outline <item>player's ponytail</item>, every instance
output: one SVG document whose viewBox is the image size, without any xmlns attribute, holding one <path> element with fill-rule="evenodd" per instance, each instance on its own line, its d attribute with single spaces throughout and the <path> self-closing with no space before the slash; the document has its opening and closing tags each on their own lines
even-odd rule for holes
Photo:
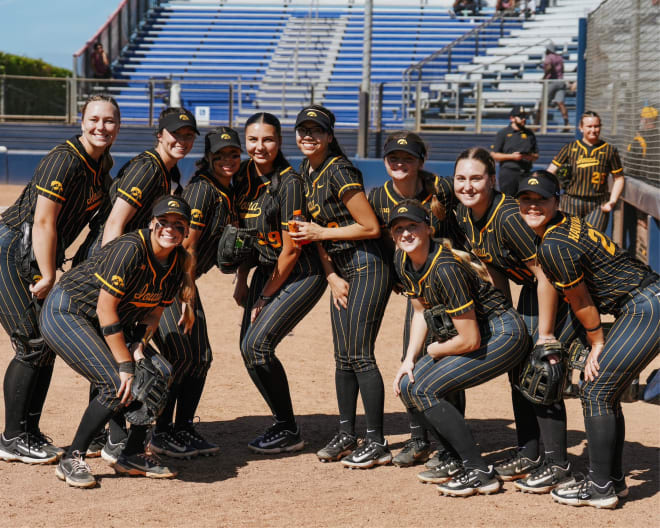
<svg viewBox="0 0 660 528">
<path fill-rule="evenodd" d="M 178 257 L 182 260 L 184 273 L 182 284 L 179 293 L 179 298 L 180 302 L 185 303 L 185 309 L 183 315 L 184 327 L 190 324 L 194 321 L 194 306 L 196 291 L 194 279 L 194 272 L 196 265 L 196 259 L 195 255 L 188 252 L 182 245 L 177 248 L 178 253 Z"/>
<path fill-rule="evenodd" d="M 491 278 L 485 265 L 470 253 L 460 250 L 454 248 L 451 239 L 443 238 L 438 240 L 444 248 L 449 250 L 456 259 L 462 264 L 473 271 L 483 280 L 487 282 L 491 282 Z"/>
<path fill-rule="evenodd" d="M 422 181 L 424 189 L 427 193 L 432 195 L 430 206 L 431 213 L 440 221 L 444 221 L 446 219 L 447 213 L 445 206 L 439 199 L 437 195 L 439 191 L 436 184 L 437 176 L 434 174 L 422 169 L 421 168 L 418 174 Z"/>
</svg>

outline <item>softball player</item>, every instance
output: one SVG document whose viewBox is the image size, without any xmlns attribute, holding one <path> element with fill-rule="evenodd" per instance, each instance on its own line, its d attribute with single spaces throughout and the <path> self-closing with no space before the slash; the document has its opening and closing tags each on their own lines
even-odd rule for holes
<svg viewBox="0 0 660 528">
<path fill-rule="evenodd" d="M 431 217 L 434 237 L 450 239 L 454 241 L 458 238 L 462 247 L 464 237 L 457 224 L 454 213 L 455 201 L 451 181 L 424 170 L 422 165 L 427 157 L 427 150 L 423 140 L 416 134 L 405 130 L 388 135 L 384 148 L 384 161 L 387 172 L 391 179 L 381 186 L 373 188 L 368 199 L 380 223 L 382 235 L 381 240 L 391 259 L 395 248 L 387 229 L 391 214 L 399 202 L 407 198 L 416 198 L 430 211 L 436 211 Z M 403 467 L 427 461 L 431 452 L 431 447 L 426 430 L 416 408 L 406 408 L 410 425 L 411 437 L 402 450 L 392 460 L 395 465 Z M 403 336 L 403 360 L 409 339 L 409 330 L 413 312 L 411 303 L 408 297 Z M 454 402 L 463 414 L 465 409 L 464 392 L 460 391 L 457 395 L 459 401 Z M 434 459 L 439 461 L 444 457 L 442 448 Z"/>
<path fill-rule="evenodd" d="M 619 498 L 628 495 L 622 463 L 625 432 L 625 423 L 620 402 L 621 396 L 632 381 L 658 354 L 660 342 L 660 277 L 647 266 L 630 256 L 607 237 L 582 219 L 559 212 L 559 185 L 554 175 L 546 171 L 536 171 L 520 184 L 519 193 L 521 216 L 540 238 L 537 254 L 538 261 L 553 284 L 568 300 L 576 316 L 585 328 L 591 349 L 584 368 L 585 382 L 580 392 L 586 429 L 590 466 L 589 473 L 584 481 L 554 489 L 551 494 L 554 500 L 564 504 L 615 508 Z M 615 321 L 605 339 L 601 325 L 600 313 L 614 314 Z"/>
<path fill-rule="evenodd" d="M 162 197 L 153 208 L 153 217 L 148 228 L 126 234 L 108 244 L 95 256 L 64 274 L 47 299 L 39 318 L 44 339 L 65 362 L 97 387 L 99 393 L 88 405 L 70 447 L 57 466 L 56 475 L 71 486 L 86 488 L 95 486 L 96 480 L 83 458 L 94 435 L 117 412 L 131 400 L 131 389 L 134 373 L 134 360 L 140 359 L 149 337 L 156 331 L 164 307 L 172 304 L 178 291 L 183 302 L 191 302 L 194 294 L 194 284 L 190 275 L 192 260 L 181 244 L 189 229 L 190 207 L 180 197 Z M 169 479 L 177 473 L 159 463 L 158 458 L 143 452 L 148 426 L 132 425 L 127 440 L 114 466 L 117 473 Z M 132 332 L 137 322 L 146 326 L 143 336 L 137 336 Z M 127 348 L 127 336 L 132 334 L 132 339 L 141 339 L 135 347 Z"/>
<path fill-rule="evenodd" d="M 159 349 L 172 364 L 175 378 L 171 388 L 168 404 L 156 424 L 151 439 L 151 449 L 157 453 L 179 458 L 217 453 L 220 447 L 208 441 L 195 429 L 193 422 L 212 360 L 212 353 L 206 326 L 206 318 L 200 297 L 196 295 L 194 304 L 195 318 L 192 330 L 187 335 L 181 327 L 182 306 L 174 302 L 164 310 L 155 339 Z M 217 245 L 224 227 L 235 220 L 232 185 L 232 178 L 239 170 L 241 159 L 241 143 L 236 131 L 227 127 L 221 127 L 206 134 L 204 157 L 197 162 L 197 171 L 181 195 L 191 207 L 190 234 L 184 241 L 182 246 L 196 258 L 195 277 L 199 277 L 211 269 L 215 264 Z M 172 422 L 176 405 L 176 423 Z"/>
<path fill-rule="evenodd" d="M 406 407 L 414 406 L 422 413 L 428 424 L 444 437 L 461 458 L 462 466 L 453 477 L 447 475 L 438 486 L 439 493 L 450 496 L 468 496 L 476 493 L 487 494 L 497 492 L 501 486 L 494 468 L 486 465 L 463 417 L 457 409 L 445 399 L 446 394 L 483 383 L 511 369 L 521 361 L 529 346 L 529 338 L 523 321 L 501 292 L 487 282 L 487 274 L 479 263 L 480 275 L 470 263 L 469 255 L 451 248 L 450 242 L 433 240 L 428 212 L 417 200 L 404 200 L 397 205 L 390 219 L 390 231 L 396 244 L 395 267 L 406 294 L 412 298 L 414 312 L 406 357 L 393 382 L 394 394 L 400 396 Z M 423 310 L 443 305 L 458 335 L 444 342 L 434 342 L 427 346 L 427 354 L 420 357 L 428 332 Z"/>
<path fill-rule="evenodd" d="M 386 252 L 377 240 L 380 234 L 379 222 L 366 197 L 361 174 L 344 155 L 333 133 L 334 114 L 320 105 L 312 105 L 299 112 L 296 121 L 296 141 L 304 156 L 301 167 L 309 213 L 314 221 L 298 223 L 298 232 L 289 234 L 297 242 L 316 241 L 326 276 L 332 291 L 331 317 L 336 368 L 335 379 L 340 418 L 339 431 L 317 455 L 321 461 L 340 460 L 346 467 L 365 468 L 390 463 L 392 456 L 383 434 L 384 384 L 374 356 L 374 345 L 391 289 L 390 263 Z M 358 447 L 355 426 L 358 391 L 362 396 L 367 423 L 366 440 Z"/>
<path fill-rule="evenodd" d="M 494 285 L 510 299 L 509 279 L 522 286 L 517 309 L 521 315 L 534 342 L 541 343 L 558 340 L 567 346 L 576 338 L 579 324 L 575 322 L 568 305 L 559 299 L 558 295 L 536 261 L 535 233 L 522 220 L 516 200 L 495 190 L 495 161 L 485 149 L 475 147 L 464 151 L 458 156 L 455 167 L 454 186 L 456 196 L 461 203 L 457 209 L 457 218 L 471 245 L 472 250 L 486 265 Z M 573 479 L 567 456 L 566 410 L 563 401 L 549 406 L 535 404 L 526 399 L 517 387 L 521 373 L 519 365 L 509 373 L 512 390 L 512 399 L 518 444 L 518 450 L 508 459 L 495 467 L 502 480 L 522 480 L 515 485 L 521 490 L 538 493 L 546 493 L 562 482 Z M 539 444 L 542 437 L 545 451 L 543 458 L 539 452 Z"/>
<path fill-rule="evenodd" d="M 280 150 L 282 138 L 280 122 L 274 115 L 267 113 L 256 113 L 248 119 L 245 126 L 245 143 L 250 159 L 242 164 L 235 193 L 241 226 L 256 231 L 258 262 L 248 290 L 247 285 L 247 266 L 240 267 L 235 298 L 245 308 L 241 330 L 241 351 L 248 373 L 272 412 L 275 423 L 247 445 L 253 451 L 266 454 L 301 450 L 304 445 L 294 414 L 287 377 L 281 362 L 275 355 L 276 346 L 316 304 L 325 290 L 327 284 L 314 246 L 297 244 L 292 240 L 289 222 L 295 211 L 306 211 L 303 181 L 299 175 L 294 172 Z"/>
<path fill-rule="evenodd" d="M 82 109 L 81 127 L 82 133 L 55 147 L 40 162 L 30 183 L 26 186 L 18 200 L 3 213 L 0 234 L 0 322 L 7 333 L 17 332 L 26 338 L 39 338 L 34 300 L 45 298 L 55 282 L 56 268 L 62 266 L 65 251 L 87 224 L 100 205 L 105 195 L 105 179 L 112 165 L 109 150 L 119 130 L 120 122 L 120 110 L 114 98 L 98 95 L 87 100 Z M 29 345 L 17 348 L 17 355 L 9 364 L 4 378 L 5 428 L 0 440 L 0 459 L 17 460 L 28 463 L 47 463 L 55 461 L 62 452 L 39 429 L 39 422 L 53 370 L 55 356 L 47 348 Z M 28 278 L 20 271 L 22 227 L 32 236 L 31 245 L 38 269 Z"/>
<path fill-rule="evenodd" d="M 600 117 L 596 112 L 588 111 L 581 116 L 579 128 L 583 135 L 583 139 L 574 141 L 564 146 L 546 169 L 554 175 L 563 164 L 570 164 L 571 178 L 560 201 L 561 210 L 567 214 L 580 217 L 600 231 L 606 230 L 610 212 L 616 204 L 623 190 L 625 181 L 621 162 L 617 148 L 600 139 L 601 123 Z M 608 173 L 614 177 L 612 188 L 608 195 Z"/>
</svg>

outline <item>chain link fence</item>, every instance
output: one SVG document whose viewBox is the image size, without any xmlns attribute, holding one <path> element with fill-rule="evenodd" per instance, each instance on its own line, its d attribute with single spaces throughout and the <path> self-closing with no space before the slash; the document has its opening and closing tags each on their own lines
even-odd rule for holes
<svg viewBox="0 0 660 528">
<path fill-rule="evenodd" d="M 585 108 L 600 113 L 602 120 L 602 135 L 605 140 L 616 145 L 623 156 L 625 175 L 642 180 L 656 187 L 660 187 L 660 132 L 659 128 L 660 92 L 660 3 L 656 0 L 606 0 L 588 17 Z"/>
</svg>

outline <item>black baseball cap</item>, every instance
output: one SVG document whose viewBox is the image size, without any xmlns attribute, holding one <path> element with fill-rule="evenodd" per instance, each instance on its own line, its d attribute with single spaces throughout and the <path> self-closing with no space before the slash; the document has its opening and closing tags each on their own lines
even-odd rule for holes
<svg viewBox="0 0 660 528">
<path fill-rule="evenodd" d="M 192 127 L 196 134 L 200 134 L 199 130 L 197 129 L 196 120 L 193 114 L 189 111 L 182 108 L 180 112 L 170 113 L 160 118 L 158 126 L 159 130 L 165 129 L 169 132 L 174 132 L 179 129 L 187 126 Z"/>
<path fill-rule="evenodd" d="M 332 132 L 333 128 L 333 118 L 324 111 L 314 107 L 307 107 L 300 111 L 296 119 L 295 127 L 298 128 L 304 121 L 311 121 L 317 124 L 325 130 L 325 131 Z"/>
<path fill-rule="evenodd" d="M 172 213 L 173 214 L 181 215 L 189 224 L 191 216 L 191 210 L 189 204 L 181 197 L 174 195 L 165 195 L 158 199 L 153 208 L 152 215 L 153 217 L 157 217 Z"/>
<path fill-rule="evenodd" d="M 235 147 L 241 150 L 241 146 L 239 134 L 233 129 L 228 127 L 219 127 L 206 135 L 211 153 L 215 153 L 226 147 Z"/>
<path fill-rule="evenodd" d="M 395 207 L 389 222 L 388 223 L 388 229 L 394 224 L 396 220 L 402 219 L 407 219 L 416 222 L 430 224 L 430 218 L 426 209 L 419 205 L 407 203 L 409 204 L 400 204 Z"/>
<path fill-rule="evenodd" d="M 409 136 L 408 137 L 395 139 L 394 137 L 386 142 L 384 148 L 384 156 L 386 156 L 392 152 L 397 151 L 403 151 L 408 153 L 425 161 L 426 153 L 426 148 L 424 144 L 413 137 Z"/>
<path fill-rule="evenodd" d="M 514 106 L 510 112 L 509 116 L 512 117 L 521 117 L 526 118 L 528 114 L 528 113 L 525 107 L 521 105 L 517 106 Z"/>
<path fill-rule="evenodd" d="M 516 196 L 518 197 L 523 193 L 527 191 L 536 193 L 545 198 L 555 197 L 559 197 L 560 193 L 559 183 L 553 174 L 545 170 L 539 170 L 523 178 L 519 184 Z"/>
</svg>

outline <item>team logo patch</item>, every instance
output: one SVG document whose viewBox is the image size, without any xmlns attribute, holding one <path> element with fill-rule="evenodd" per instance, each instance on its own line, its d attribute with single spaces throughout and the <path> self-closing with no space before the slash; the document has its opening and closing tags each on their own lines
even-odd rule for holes
<svg viewBox="0 0 660 528">
<path fill-rule="evenodd" d="M 313 111 L 308 111 L 306 114 L 306 116 L 311 117 L 317 117 L 317 113 Z"/>
<path fill-rule="evenodd" d="M 179 204 L 178 202 L 174 200 L 170 200 L 167 205 L 170 207 L 177 208 L 177 209 L 179 208 Z"/>
<path fill-rule="evenodd" d="M 140 200 L 142 197 L 142 192 L 139 188 L 135 187 L 132 187 L 130 190 L 130 195 L 137 200 Z"/>
<path fill-rule="evenodd" d="M 221 135 L 221 139 L 226 140 L 230 140 L 231 138 L 230 134 L 224 133 Z"/>
<path fill-rule="evenodd" d="M 521 138 L 525 139 L 527 138 L 527 134 L 523 133 L 521 134 Z"/>
<path fill-rule="evenodd" d="M 195 221 L 201 221 L 203 217 L 203 214 L 201 210 L 197 209 L 192 209 L 191 214 L 192 219 Z"/>
<path fill-rule="evenodd" d="M 180 120 L 189 121 L 190 119 L 187 115 L 183 114 L 180 114 L 179 117 Z"/>
<path fill-rule="evenodd" d="M 123 279 L 119 276 L 117 275 L 113 275 L 111 279 L 111 284 L 117 288 L 122 288 L 124 287 L 124 283 Z"/>
<path fill-rule="evenodd" d="M 408 209 L 404 206 L 401 207 L 397 209 L 397 213 L 403 213 L 408 211 Z"/>
<path fill-rule="evenodd" d="M 539 181 L 535 178 L 530 178 L 528 181 L 529 184 L 532 185 L 538 185 L 539 183 Z"/>
<path fill-rule="evenodd" d="M 402 145 L 407 145 L 408 143 L 406 139 L 402 138 L 397 141 L 397 144 Z"/>
<path fill-rule="evenodd" d="M 54 180 L 50 183 L 50 187 L 52 191 L 57 192 L 62 192 L 63 188 L 63 187 L 62 183 L 56 180 Z"/>
</svg>

